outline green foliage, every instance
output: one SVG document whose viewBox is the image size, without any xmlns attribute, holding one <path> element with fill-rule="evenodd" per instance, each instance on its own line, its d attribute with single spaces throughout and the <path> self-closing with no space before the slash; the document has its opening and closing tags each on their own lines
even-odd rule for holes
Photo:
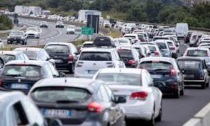
<svg viewBox="0 0 210 126">
<path fill-rule="evenodd" d="M 0 15 L 0 30 L 7 30 L 12 29 L 13 25 L 12 21 L 6 16 L 4 15 Z"/>
</svg>

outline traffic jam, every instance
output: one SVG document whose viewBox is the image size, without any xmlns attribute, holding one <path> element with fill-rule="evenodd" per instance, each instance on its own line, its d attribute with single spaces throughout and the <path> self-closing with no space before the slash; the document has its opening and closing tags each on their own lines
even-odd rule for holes
<svg viewBox="0 0 210 126">
<path fill-rule="evenodd" d="M 120 25 L 116 24 L 114 27 L 122 32 L 122 36 L 118 38 L 113 38 L 109 36 L 97 36 L 91 41 L 85 41 L 79 48 L 72 43 L 64 42 L 49 42 L 43 48 L 22 46 L 10 51 L 0 51 L 0 65 L 1 69 L 0 82 L 0 107 L 5 109 L 0 109 L 0 126 L 126 126 L 128 121 L 132 119 L 139 120 L 139 124 L 131 124 L 135 125 L 154 126 L 162 120 L 163 108 L 162 104 L 164 97 L 168 97 L 172 99 L 178 99 L 185 95 L 185 87 L 190 86 L 197 87 L 204 90 L 209 87 L 210 61 L 210 36 L 203 33 L 189 31 L 187 23 L 177 23 L 176 27 L 149 25 L 143 24 L 125 23 Z M 28 27 L 26 32 L 19 30 L 12 30 L 10 34 L 7 38 L 7 44 L 16 44 L 27 45 L 27 39 L 39 39 L 40 35 L 37 27 Z M 67 26 L 66 34 L 75 34 L 76 26 Z M 64 28 L 63 22 L 56 22 L 56 28 Z M 40 28 L 48 28 L 47 22 L 40 23 Z M 179 52 L 184 43 L 187 46 L 185 52 Z"/>
</svg>

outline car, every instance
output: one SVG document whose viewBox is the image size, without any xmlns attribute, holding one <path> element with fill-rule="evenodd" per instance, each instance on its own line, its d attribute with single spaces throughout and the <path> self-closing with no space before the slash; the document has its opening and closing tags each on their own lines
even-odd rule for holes
<svg viewBox="0 0 210 126">
<path fill-rule="evenodd" d="M 151 45 L 147 44 L 149 45 L 143 45 L 143 46 L 148 48 L 150 51 L 150 52 L 149 56 L 152 57 L 162 57 L 161 51 L 159 49 L 157 45 Z"/>
<path fill-rule="evenodd" d="M 106 68 L 98 71 L 93 78 L 93 80 L 100 80 L 106 82 L 106 83 L 112 90 L 114 94 L 115 95 L 120 97 L 122 96 L 126 98 L 128 100 L 124 103 L 120 104 L 125 110 L 126 118 L 129 119 L 137 119 L 146 121 L 147 124 L 144 126 L 154 126 L 155 124 L 155 120 L 157 121 L 161 121 L 162 117 L 162 95 L 161 91 L 157 88 L 156 88 L 152 78 L 147 70 L 143 69 L 125 68 Z"/>
<path fill-rule="evenodd" d="M 116 49 L 114 48 L 84 48 L 81 52 L 77 61 L 76 60 L 75 71 L 74 76 L 77 77 L 88 78 L 92 78 L 97 71 L 102 68 L 112 67 L 117 68 L 125 68 L 125 64 L 121 61 L 118 53 Z"/>
<path fill-rule="evenodd" d="M 136 49 L 139 54 L 139 55 L 141 58 L 146 57 L 149 55 L 150 51 L 147 51 L 147 48 L 145 46 L 139 45 L 132 45 L 132 47 Z"/>
<path fill-rule="evenodd" d="M 27 45 L 27 37 L 25 33 L 23 32 L 25 31 L 12 30 L 7 38 L 7 44 L 18 44 Z"/>
<path fill-rule="evenodd" d="M 193 32 L 192 31 L 188 31 L 187 36 L 185 38 L 185 43 L 189 43 L 190 41 L 191 36 Z"/>
<path fill-rule="evenodd" d="M 135 48 L 131 47 L 117 47 L 117 51 L 120 57 L 124 63 L 127 68 L 129 67 L 130 68 L 136 68 L 139 62 L 139 59 L 142 58 L 139 54 L 137 50 Z"/>
<path fill-rule="evenodd" d="M 46 61 L 37 61 L 29 60 L 25 61 L 19 60 L 13 60 L 15 61 L 11 61 L 5 64 L 3 70 L 2 69 L 2 74 L 0 78 L 0 86 L 3 88 L 10 90 L 18 90 L 23 92 L 27 94 L 31 87 L 38 81 L 45 78 L 49 78 L 60 77 L 64 76 L 64 74 L 60 72 L 57 71 L 52 65 L 52 64 Z"/>
<path fill-rule="evenodd" d="M 75 32 L 76 26 L 72 25 L 68 25 L 67 28 L 66 34 L 75 34 L 76 30 Z"/>
<path fill-rule="evenodd" d="M 61 21 L 57 21 L 55 27 L 58 28 L 64 28 L 64 23 Z"/>
<path fill-rule="evenodd" d="M 155 42 L 153 41 L 164 40 L 170 40 L 170 37 L 166 36 L 154 36 L 152 41 Z"/>
<path fill-rule="evenodd" d="M 184 81 L 185 85 L 200 85 L 202 89 L 206 89 L 204 88 L 209 87 L 209 77 L 208 68 L 206 64 L 204 59 L 203 58 L 195 57 L 181 57 L 177 59 L 177 62 L 184 76 Z"/>
<path fill-rule="evenodd" d="M 142 69 L 146 69 L 150 73 L 152 77 L 155 82 L 161 81 L 165 83 L 165 85 L 160 85 L 159 88 L 165 96 L 166 95 L 172 95 L 177 98 L 181 97 L 180 96 L 180 95 L 184 95 L 184 83 L 183 76 L 177 64 L 175 59 L 171 58 L 163 57 L 145 57 L 147 58 L 142 58 L 139 63 L 138 68 Z"/>
<path fill-rule="evenodd" d="M 172 57 L 172 54 L 169 47 L 167 42 L 165 41 L 167 40 L 156 40 L 155 42 L 161 52 L 162 56 L 165 57 Z"/>
<path fill-rule="evenodd" d="M 178 56 L 179 49 L 176 45 L 174 41 L 170 40 L 166 40 L 167 43 L 171 52 L 172 58 L 175 58 L 175 60 Z"/>
<path fill-rule="evenodd" d="M 20 51 L 24 53 L 29 59 L 30 60 L 46 61 L 50 61 L 48 62 L 52 63 L 53 66 L 55 66 L 55 60 L 51 58 L 50 57 L 48 53 L 47 53 L 45 49 L 41 48 L 29 47 L 22 47 L 14 49 L 14 51 Z"/>
<path fill-rule="evenodd" d="M 189 46 L 192 47 L 196 45 L 196 42 L 198 38 L 198 33 L 192 33 L 190 38 L 190 42 Z"/>
<path fill-rule="evenodd" d="M 197 46 L 201 45 L 199 44 L 210 43 L 210 39 L 203 39 L 199 41 L 196 46 Z"/>
<path fill-rule="evenodd" d="M 128 38 L 116 38 L 115 40 L 117 44 L 115 45 L 120 46 L 127 46 L 125 45 L 130 46 L 132 45 L 131 42 Z"/>
<path fill-rule="evenodd" d="M 38 107 L 42 113 L 46 117 L 52 117 L 57 118 L 61 120 L 62 124 L 66 125 L 89 126 L 125 126 L 125 113 L 123 108 L 118 105 L 127 101 L 124 97 L 115 98 L 111 90 L 104 82 L 100 81 L 93 81 L 92 79 L 70 78 L 55 78 L 53 79 L 44 79 L 38 82 L 33 86 L 28 95 L 34 102 Z"/>
<path fill-rule="evenodd" d="M 40 28 L 48 28 L 48 23 L 46 21 L 42 21 L 40 24 Z"/>
<path fill-rule="evenodd" d="M 210 40 L 209 43 L 203 43 L 199 44 L 198 48 L 199 47 L 208 48 L 210 51 Z"/>
<path fill-rule="evenodd" d="M 71 73 L 74 73 L 75 68 L 75 64 L 77 60 L 78 56 L 77 55 L 79 54 L 77 48 L 72 43 L 62 42 L 48 42 L 45 46 L 44 48 L 49 55 L 50 57 L 54 59 L 56 68 L 60 70 L 68 70 L 70 74 Z"/>
<path fill-rule="evenodd" d="M 176 25 L 176 29 L 177 37 L 180 38 L 185 38 L 186 37 L 189 30 L 188 25 L 187 23 L 177 23 Z"/>
<path fill-rule="evenodd" d="M 22 52 L 16 51 L 0 51 L 0 56 L 4 61 L 6 63 L 13 60 L 25 60 L 23 61 L 28 60 L 29 60 L 27 56 Z"/>
<path fill-rule="evenodd" d="M 27 38 L 35 38 L 39 39 L 40 38 L 40 34 L 41 32 L 40 28 L 36 27 L 28 27 L 26 31 L 26 34 Z"/>
<path fill-rule="evenodd" d="M 144 32 L 137 32 L 139 33 L 135 33 L 139 35 L 139 40 L 140 38 L 141 42 L 150 42 L 148 33 Z M 143 39 L 142 36 L 141 35 L 143 35 Z"/>
<path fill-rule="evenodd" d="M 93 44 L 93 41 L 85 41 L 80 48 L 79 51 L 79 52 L 83 51 L 81 50 L 85 48 L 91 48 L 96 46 Z"/>
<path fill-rule="evenodd" d="M 139 39 L 137 34 L 126 34 L 122 37 L 129 39 L 131 42 L 131 44 L 137 44 L 141 42 Z"/>
</svg>

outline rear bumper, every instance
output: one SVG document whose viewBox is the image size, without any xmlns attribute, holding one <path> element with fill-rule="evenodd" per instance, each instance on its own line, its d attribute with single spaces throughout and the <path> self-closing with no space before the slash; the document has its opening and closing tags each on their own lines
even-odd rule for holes
<svg viewBox="0 0 210 126">
<path fill-rule="evenodd" d="M 186 84 L 188 84 L 197 85 L 194 83 L 204 83 L 206 81 L 204 80 L 184 80 L 185 85 Z"/>
<path fill-rule="evenodd" d="M 105 126 L 99 122 L 93 121 L 92 122 L 88 121 L 90 122 L 85 122 L 81 124 L 78 125 L 76 124 L 62 125 L 65 126 Z"/>
<path fill-rule="evenodd" d="M 74 76 L 74 77 L 79 78 L 85 78 L 92 79 L 94 75 L 95 74 L 81 74 L 75 71 Z"/>
<path fill-rule="evenodd" d="M 69 69 L 69 67 L 73 64 L 71 63 L 64 64 L 66 63 L 62 64 L 60 63 L 55 63 L 57 69 Z"/>
</svg>

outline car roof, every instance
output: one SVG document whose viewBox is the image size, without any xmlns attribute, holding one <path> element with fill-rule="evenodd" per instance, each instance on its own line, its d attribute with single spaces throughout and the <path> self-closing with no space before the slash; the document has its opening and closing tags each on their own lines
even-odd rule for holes
<svg viewBox="0 0 210 126">
<path fill-rule="evenodd" d="M 93 41 L 86 41 L 82 44 L 93 44 Z"/>
<path fill-rule="evenodd" d="M 210 50 L 208 48 L 202 47 L 188 47 L 187 50 Z"/>
<path fill-rule="evenodd" d="M 22 52 L 18 51 L 0 51 L 0 56 L 2 54 L 6 54 L 15 55 Z"/>
<path fill-rule="evenodd" d="M 81 53 L 82 52 L 111 52 L 117 49 L 115 48 L 102 48 L 93 47 L 89 48 L 86 48 L 82 49 Z"/>
<path fill-rule="evenodd" d="M 123 36 L 137 36 L 137 34 L 126 34 Z"/>
<path fill-rule="evenodd" d="M 52 44 L 61 45 L 65 45 L 69 46 L 70 45 L 74 45 L 72 43 L 64 42 L 50 42 L 46 44 L 45 47 L 48 45 L 54 45 Z"/>
<path fill-rule="evenodd" d="M 149 61 L 153 61 L 153 60 L 157 61 L 161 61 L 173 63 L 175 60 L 175 59 L 167 57 L 144 57 L 146 58 L 142 58 L 140 61 L 140 62 Z"/>
<path fill-rule="evenodd" d="M 140 69 L 130 68 L 103 68 L 105 69 L 101 69 L 99 73 L 124 73 L 137 74 L 141 74 L 144 69 Z"/>
<path fill-rule="evenodd" d="M 14 49 L 14 51 L 38 51 L 43 50 L 43 48 L 39 48 L 31 47 L 22 47 Z"/>
<path fill-rule="evenodd" d="M 94 92 L 94 88 L 98 86 L 103 82 L 101 81 L 96 81 L 91 79 L 75 78 L 67 77 L 69 78 L 51 78 L 43 79 L 39 81 L 32 87 L 31 91 L 32 91 L 36 88 L 42 87 L 57 86 L 72 87 L 83 88 L 89 90 L 90 92 Z"/>
<path fill-rule="evenodd" d="M 47 63 L 50 63 L 48 61 L 44 61 L 30 60 L 13 60 L 8 62 L 4 65 L 9 65 L 18 64 L 22 64 L 31 65 L 42 66 Z"/>
<path fill-rule="evenodd" d="M 2 108 L 6 106 L 8 106 L 8 105 L 11 101 L 11 99 L 15 100 L 17 98 L 24 97 L 24 94 L 22 92 L 16 91 L 11 91 L 13 92 L 7 91 L 0 91 L 0 107 Z"/>
</svg>

